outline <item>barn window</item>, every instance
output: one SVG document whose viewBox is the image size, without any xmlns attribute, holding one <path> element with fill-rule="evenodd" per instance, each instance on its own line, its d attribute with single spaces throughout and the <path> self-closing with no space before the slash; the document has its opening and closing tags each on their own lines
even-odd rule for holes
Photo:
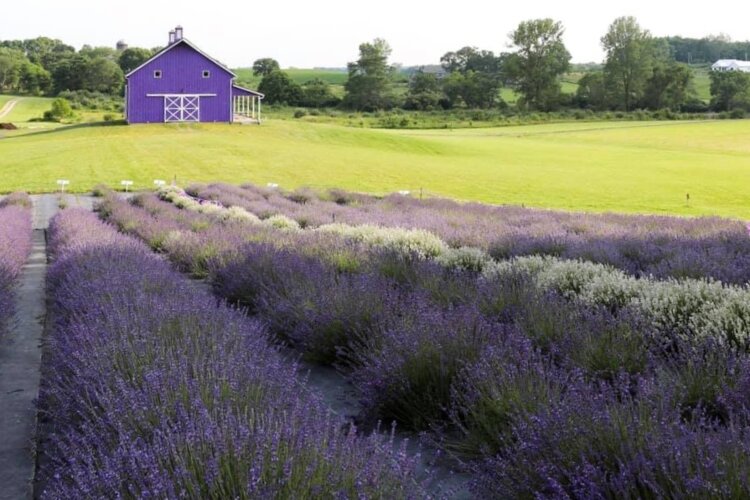
<svg viewBox="0 0 750 500">
<path fill-rule="evenodd" d="M 206 70 L 205 69 L 202 73 L 202 77 L 205 78 L 210 78 L 210 71 Z"/>
<path fill-rule="evenodd" d="M 162 71 L 160 70 L 155 70 L 154 73 L 154 78 L 157 79 L 161 79 L 162 77 Z"/>
</svg>

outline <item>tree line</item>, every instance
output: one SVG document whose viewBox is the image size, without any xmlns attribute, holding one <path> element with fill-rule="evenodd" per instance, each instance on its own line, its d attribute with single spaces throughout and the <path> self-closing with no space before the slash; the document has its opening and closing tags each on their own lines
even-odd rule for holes
<svg viewBox="0 0 750 500">
<path fill-rule="evenodd" d="M 550 19 L 535 19 L 521 22 L 508 38 L 509 51 L 499 53 L 468 46 L 443 54 L 439 67 L 423 67 L 408 75 L 408 88 L 400 93 L 396 83 L 406 77 L 390 62 L 391 48 L 384 39 L 360 44 L 358 60 L 348 63 L 348 76 L 343 97 L 337 96 L 327 82 L 317 78 L 299 85 L 291 80 L 273 58 L 258 59 L 253 66 L 254 74 L 262 78 L 258 90 L 266 94 L 267 103 L 319 108 L 336 106 L 359 111 L 385 110 L 397 107 L 413 110 L 470 109 L 496 109 L 510 106 L 501 97 L 501 88 L 512 88 L 518 96 L 516 106 L 522 111 L 552 111 L 563 108 L 628 111 L 642 109 L 700 112 L 711 109 L 717 111 L 750 110 L 750 74 L 711 72 L 711 101 L 709 109 L 693 92 L 694 71 L 686 62 L 712 61 L 721 57 L 743 57 L 750 49 L 750 42 L 733 42 L 725 36 L 690 39 L 678 37 L 654 37 L 631 16 L 615 19 L 600 40 L 606 55 L 604 64 L 572 68 L 570 54 L 563 41 L 565 29 L 561 22 Z M 79 50 L 56 39 L 40 37 L 27 40 L 0 41 L 0 92 L 39 95 L 69 95 L 82 91 L 118 96 L 122 94 L 124 75 L 144 62 L 160 49 L 131 48 L 121 51 L 106 47 L 85 46 Z M 578 90 L 572 94 L 562 92 L 562 78 L 572 70 L 584 70 L 577 80 Z"/>
<path fill-rule="evenodd" d="M 292 82 L 273 59 L 258 60 L 255 75 L 263 77 L 260 87 L 268 102 L 299 106 L 321 107 L 321 103 L 362 111 L 386 110 L 396 107 L 414 110 L 434 110 L 460 108 L 487 109 L 508 107 L 499 94 L 502 87 L 512 88 L 519 97 L 516 104 L 519 109 L 533 111 L 552 111 L 564 108 L 577 108 L 598 111 L 629 111 L 640 109 L 702 112 L 711 110 L 722 111 L 737 109 L 750 110 L 750 74 L 711 72 L 711 102 L 708 106 L 693 92 L 694 70 L 680 59 L 687 39 L 654 37 L 632 17 L 620 17 L 613 22 L 600 40 L 606 56 L 603 66 L 587 70 L 579 79 L 576 94 L 562 93 L 562 77 L 571 70 L 571 56 L 562 39 L 565 30 L 561 22 L 550 19 L 538 19 L 521 22 L 509 36 L 510 52 L 496 53 L 474 47 L 465 47 L 443 54 L 439 72 L 420 69 L 410 76 L 407 93 L 401 96 L 395 91 L 394 78 L 397 68 L 389 63 L 391 48 L 385 40 L 379 39 L 359 45 L 359 59 L 348 64 L 348 78 L 343 99 L 337 100 L 326 83 L 319 80 L 300 85 Z M 730 46 L 735 52 L 748 43 L 730 43 L 724 38 L 709 37 L 695 44 L 714 48 L 699 57 L 707 57 L 715 51 L 727 54 Z"/>
<path fill-rule="evenodd" d="M 158 49 L 131 48 L 121 51 L 106 47 L 92 47 L 87 45 L 78 50 L 58 40 L 45 37 L 39 37 L 35 39 L 0 41 L 0 92 L 36 95 L 57 95 L 63 92 L 87 91 L 115 95 L 121 94 L 124 83 L 124 74 L 137 67 L 153 55 Z"/>
</svg>

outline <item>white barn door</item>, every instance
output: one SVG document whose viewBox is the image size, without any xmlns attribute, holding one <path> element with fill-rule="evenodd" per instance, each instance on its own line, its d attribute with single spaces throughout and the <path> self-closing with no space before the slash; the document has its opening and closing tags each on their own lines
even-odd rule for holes
<svg viewBox="0 0 750 500">
<path fill-rule="evenodd" d="M 192 95 L 175 95 L 173 96 L 164 96 L 164 121 L 168 123 L 173 122 L 200 122 L 200 96 Z"/>
</svg>

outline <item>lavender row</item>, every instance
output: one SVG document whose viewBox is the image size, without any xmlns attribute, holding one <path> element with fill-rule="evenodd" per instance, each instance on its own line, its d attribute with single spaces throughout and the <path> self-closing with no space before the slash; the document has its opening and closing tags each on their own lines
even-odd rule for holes
<svg viewBox="0 0 750 500">
<path fill-rule="evenodd" d="M 43 498 L 312 498 L 404 498 L 424 495 L 414 480 L 412 461 L 378 436 L 359 437 L 354 428 L 330 414 L 318 397 L 306 389 L 293 363 L 284 360 L 270 342 L 264 327 L 238 311 L 216 301 L 180 275 L 142 243 L 121 234 L 86 211 L 65 210 L 53 220 L 50 230 L 51 250 L 55 260 L 48 274 L 54 324 L 41 400 L 50 431 L 45 449 Z"/>
<path fill-rule="evenodd" d="M 614 312 L 624 308 L 636 310 L 647 319 L 653 329 L 666 337 L 678 335 L 684 340 L 707 339 L 745 349 L 750 348 L 750 291 L 745 287 L 739 287 L 706 280 L 635 278 L 609 266 L 582 261 L 545 257 L 519 257 L 508 260 L 495 261 L 480 250 L 468 248 L 450 249 L 421 234 L 395 228 L 375 228 L 371 226 L 325 225 L 313 231 L 290 230 L 288 225 L 277 232 L 274 227 L 255 221 L 247 225 L 244 219 L 220 217 L 231 211 L 209 204 L 199 205 L 190 197 L 178 196 L 172 201 L 185 206 L 185 210 L 161 203 L 154 196 L 142 196 L 135 201 L 161 216 L 162 223 L 173 224 L 165 249 L 182 268 L 202 277 L 208 274 L 207 262 L 211 259 L 231 259 L 246 241 L 263 242 L 277 248 L 293 247 L 300 253 L 315 256 L 339 267 L 353 271 L 369 262 L 372 256 L 384 252 L 394 252 L 414 261 L 436 254 L 434 261 L 447 269 L 481 273 L 481 279 L 495 279 L 505 274 L 525 273 L 540 291 L 550 291 L 588 306 L 605 307 Z M 150 233 L 156 231 L 156 241 L 161 241 L 159 223 L 155 221 L 135 225 L 147 240 L 154 239 Z M 211 233 L 211 238 L 195 234 L 195 228 Z M 195 222 L 180 224 L 186 216 Z M 215 210 L 207 213 L 205 206 Z"/>
<path fill-rule="evenodd" d="M 379 198 L 336 190 L 324 193 L 302 190 L 289 193 L 247 185 L 242 188 L 223 184 L 193 185 L 187 190 L 197 197 L 217 201 L 227 206 L 240 206 L 263 218 L 276 214 L 288 216 L 304 227 L 314 227 L 339 222 L 355 225 L 365 224 L 426 230 L 436 235 L 453 247 L 478 247 L 497 259 L 534 255 L 579 259 L 611 265 L 637 277 L 651 275 L 658 278 L 710 278 L 727 283 L 742 284 L 750 282 L 750 240 L 747 226 L 739 221 L 717 218 L 687 218 L 609 214 L 597 215 L 458 202 L 434 198 L 422 200 L 400 194 Z"/>
<path fill-rule="evenodd" d="M 479 279 L 472 273 L 452 271 L 431 262 L 393 253 L 350 246 L 330 236 L 328 253 L 320 239 L 245 225 L 226 224 L 196 232 L 182 232 L 165 250 L 187 269 L 222 246 L 228 249 L 204 260 L 219 295 L 241 303 L 270 326 L 272 333 L 302 351 L 310 360 L 338 366 L 359 389 L 363 405 L 362 421 L 397 421 L 402 427 L 427 432 L 428 439 L 452 456 L 459 457 L 475 475 L 473 490 L 478 497 L 568 497 L 579 498 L 636 497 L 735 496 L 749 493 L 748 405 L 744 393 L 750 372 L 747 354 L 711 340 L 686 342 L 684 336 L 668 328 L 654 329 L 652 320 L 635 307 L 606 308 L 571 300 L 560 292 L 539 290 L 534 277 L 522 268 Z M 106 213 L 136 233 L 151 221 L 123 202 L 114 202 Z M 154 201 L 155 220 L 168 225 L 170 208 L 159 209 Z M 220 238 L 233 233 L 231 243 Z"/>
<path fill-rule="evenodd" d="M 28 195 L 21 193 L 13 193 L 0 201 L 0 334 L 2 334 L 13 314 L 14 307 L 12 290 L 30 253 L 32 245 L 32 234 L 31 213 L 29 209 L 31 205 Z"/>
</svg>

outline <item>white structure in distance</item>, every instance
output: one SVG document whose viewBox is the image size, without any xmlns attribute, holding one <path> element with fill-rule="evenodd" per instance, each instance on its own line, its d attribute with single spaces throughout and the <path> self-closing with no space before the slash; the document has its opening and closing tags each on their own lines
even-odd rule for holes
<svg viewBox="0 0 750 500">
<path fill-rule="evenodd" d="M 750 61 L 746 61 L 733 59 L 723 59 L 719 60 L 711 66 L 711 70 L 714 71 L 724 72 L 735 71 L 747 72 L 750 73 Z"/>
</svg>

